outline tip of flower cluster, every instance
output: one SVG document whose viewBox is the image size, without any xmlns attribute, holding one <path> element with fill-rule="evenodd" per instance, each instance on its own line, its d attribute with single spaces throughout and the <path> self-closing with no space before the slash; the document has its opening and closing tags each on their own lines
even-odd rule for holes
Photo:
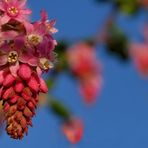
<svg viewBox="0 0 148 148">
<path fill-rule="evenodd" d="M 17 73 L 18 73 L 17 77 L 12 76 L 10 71 L 3 72 L 2 76 L 6 75 L 7 79 L 8 80 L 4 79 L 2 82 L 2 84 L 0 87 L 2 88 L 1 93 L 1 98 L 0 98 L 3 102 L 3 109 L 5 114 L 6 124 L 6 130 L 7 132 L 12 138 L 17 139 L 22 139 L 24 135 L 28 133 L 28 126 L 32 126 L 32 122 L 31 120 L 32 118 L 35 114 L 35 110 L 37 106 L 38 100 L 38 96 L 40 92 L 45 93 L 48 91 L 47 85 L 46 84 L 44 80 L 37 74 L 36 70 L 31 68 L 31 67 L 26 64 L 21 64 L 19 69 Z M 25 71 L 28 72 L 25 76 Z"/>
</svg>

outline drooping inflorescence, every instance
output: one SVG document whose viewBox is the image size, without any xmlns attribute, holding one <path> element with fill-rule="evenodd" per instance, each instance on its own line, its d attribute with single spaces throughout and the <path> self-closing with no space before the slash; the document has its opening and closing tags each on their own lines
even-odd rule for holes
<svg viewBox="0 0 148 148">
<path fill-rule="evenodd" d="M 53 63 L 55 58 L 53 51 L 57 43 L 52 36 L 57 31 L 54 27 L 56 21 L 54 20 L 49 21 L 47 15 L 45 11 L 41 11 L 41 18 L 38 22 L 31 23 L 28 17 L 31 13 L 31 10 L 27 9 L 25 5 L 27 0 L 1 0 L 0 3 L 0 99 L 3 103 L 3 107 L 6 124 L 6 131 L 12 138 L 17 139 L 22 139 L 24 135 L 28 133 L 28 126 L 32 126 L 32 118 L 35 114 L 35 110 L 37 106 L 38 100 L 38 96 L 40 92 L 47 93 L 48 89 L 45 82 L 42 78 L 42 73 L 47 71 L 53 67 Z"/>
<path fill-rule="evenodd" d="M 83 97 L 85 102 L 88 104 L 93 104 L 96 100 L 97 96 L 101 93 L 100 92 L 102 85 L 102 81 L 101 66 L 100 61 L 96 58 L 94 47 L 84 42 L 79 42 L 68 49 L 67 56 L 69 65 L 71 70 L 74 75 L 78 79 L 80 87 L 80 92 Z"/>
</svg>

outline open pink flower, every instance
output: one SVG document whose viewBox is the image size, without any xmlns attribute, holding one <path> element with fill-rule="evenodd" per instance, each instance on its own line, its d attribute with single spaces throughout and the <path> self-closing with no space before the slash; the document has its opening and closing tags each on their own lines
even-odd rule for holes
<svg viewBox="0 0 148 148">
<path fill-rule="evenodd" d="M 8 63 L 10 70 L 14 76 L 16 76 L 16 72 L 19 68 L 19 62 L 23 63 L 28 64 L 31 66 L 37 67 L 37 69 L 39 69 L 48 70 L 48 69 L 53 67 L 53 63 L 49 61 L 48 53 L 49 54 L 53 53 L 52 52 L 47 50 L 47 52 L 46 49 L 48 47 L 44 46 L 44 48 L 42 45 L 42 49 L 40 46 L 40 53 L 37 53 L 39 52 L 34 50 L 36 49 L 26 46 L 24 39 L 25 41 L 25 37 L 21 36 L 22 37 L 16 37 L 14 41 L 9 43 L 3 43 L 0 49 L 0 66 L 7 66 Z M 46 53 L 44 53 L 44 49 L 45 51 Z"/>
<path fill-rule="evenodd" d="M 14 76 L 16 76 L 16 72 L 19 68 L 19 62 L 31 64 L 30 63 L 29 57 L 30 58 L 29 52 L 27 52 L 25 51 L 24 40 L 17 38 L 16 37 L 14 42 L 11 42 L 11 41 L 7 43 L 7 42 L 2 45 L 0 49 L 0 66 L 5 66 L 9 65 L 10 70 Z"/>
<path fill-rule="evenodd" d="M 14 19 L 20 22 L 25 22 L 27 19 L 27 15 L 31 14 L 31 10 L 25 8 L 26 0 L 1 0 L 0 5 L 0 10 L 4 13 L 1 17 L 1 23 L 4 24 L 8 22 L 9 20 Z"/>
<path fill-rule="evenodd" d="M 48 16 L 45 10 L 42 10 L 41 13 L 41 20 L 35 23 L 37 27 L 39 27 L 42 31 L 43 32 L 46 34 L 49 33 L 49 34 L 53 34 L 57 32 L 58 30 L 54 27 L 56 23 L 56 20 L 54 19 L 50 20 L 49 22 L 48 17 Z"/>
<path fill-rule="evenodd" d="M 52 63 L 55 57 L 53 51 L 57 43 L 56 42 L 52 36 L 46 28 L 45 24 L 42 22 L 42 24 L 41 21 L 38 22 L 28 26 L 27 29 L 27 33 L 25 38 L 26 46 L 32 49 L 34 49 L 32 53 L 33 56 L 34 54 L 34 64 L 46 70 L 46 69 L 50 69 L 48 68 L 53 67 L 53 65 Z M 35 61 L 36 58 L 36 63 Z"/>
<path fill-rule="evenodd" d="M 71 47 L 68 51 L 68 61 L 71 69 L 78 79 L 80 84 L 80 91 L 82 95 L 84 98 L 85 102 L 90 104 L 95 102 L 96 98 L 100 91 L 102 83 L 102 78 L 100 68 L 100 63 L 98 59 L 97 59 L 93 48 L 85 43 L 81 42 Z"/>
<path fill-rule="evenodd" d="M 41 36 L 49 34 L 51 35 L 57 32 L 58 30 L 54 27 L 56 23 L 56 20 L 54 19 L 49 21 L 48 18 L 48 16 L 45 10 L 42 10 L 41 13 L 41 20 L 38 21 L 34 23 L 33 24 L 26 27 L 27 31 L 27 34 L 35 34 L 39 36 Z M 40 40 L 38 41 L 41 41 L 41 37 Z M 55 39 L 54 41 L 56 42 Z"/>
<path fill-rule="evenodd" d="M 74 118 L 72 119 L 71 120 L 64 123 L 62 127 L 62 130 L 65 135 L 69 141 L 73 144 L 74 144 L 78 143 L 81 139 L 83 135 L 83 129 L 84 131 L 83 127 L 84 128 L 83 122 L 79 119 Z"/>
<path fill-rule="evenodd" d="M 43 58 L 43 56 L 47 58 L 47 59 L 51 59 L 51 55 L 47 54 L 52 52 L 49 51 L 52 51 L 55 47 L 56 43 L 57 44 L 55 40 L 53 39 L 52 35 L 53 31 L 51 30 L 57 30 L 52 26 L 54 26 L 56 22 L 54 21 L 56 20 L 48 21 L 48 19 L 47 15 L 45 11 L 42 11 L 41 13 L 42 19 L 39 21 L 33 24 L 28 26 L 26 29 L 27 29 L 26 42 L 27 42 L 29 46 L 37 48 L 37 49 L 39 53 Z"/>
</svg>

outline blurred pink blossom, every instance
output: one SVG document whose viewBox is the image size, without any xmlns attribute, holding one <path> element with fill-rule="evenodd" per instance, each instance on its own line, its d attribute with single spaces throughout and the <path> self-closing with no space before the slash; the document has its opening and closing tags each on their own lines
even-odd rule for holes
<svg viewBox="0 0 148 148">
<path fill-rule="evenodd" d="M 80 119 L 74 118 L 69 121 L 65 122 L 64 123 L 62 126 L 62 130 L 64 134 L 67 138 L 72 144 L 75 144 L 80 141 L 83 135 L 83 130 L 84 126 L 82 121 Z"/>
<path fill-rule="evenodd" d="M 139 2 L 142 6 L 147 7 L 148 7 L 148 0 L 139 0 Z"/>
<path fill-rule="evenodd" d="M 68 61 L 71 69 L 74 74 L 78 79 L 79 80 L 80 92 L 84 99 L 86 103 L 90 104 L 94 103 L 98 94 L 100 94 L 100 90 L 102 85 L 102 81 L 101 68 L 100 62 L 96 57 L 95 51 L 92 46 L 89 45 L 83 42 L 80 42 L 71 47 L 70 48 L 68 51 Z"/>
<path fill-rule="evenodd" d="M 133 61 L 135 65 L 135 66 L 141 75 L 146 76 L 148 76 L 148 44 L 146 43 L 134 43 L 130 45 L 130 54 Z"/>
</svg>

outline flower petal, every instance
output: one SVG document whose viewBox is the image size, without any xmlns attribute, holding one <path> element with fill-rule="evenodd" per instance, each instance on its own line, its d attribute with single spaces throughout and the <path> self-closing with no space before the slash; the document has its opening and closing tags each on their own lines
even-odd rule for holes
<svg viewBox="0 0 148 148">
<path fill-rule="evenodd" d="M 37 66 L 38 64 L 38 59 L 36 58 L 32 58 L 28 60 L 28 64 L 32 66 Z"/>
<path fill-rule="evenodd" d="M 10 17 L 6 15 L 2 17 L 1 18 L 1 24 L 6 24 L 10 19 Z"/>
<path fill-rule="evenodd" d="M 19 11 L 21 12 L 20 13 L 24 15 L 29 15 L 33 12 L 29 9 L 23 9 Z"/>
<path fill-rule="evenodd" d="M 41 68 L 37 66 L 36 70 L 39 77 L 41 76 L 42 72 Z"/>
<path fill-rule="evenodd" d="M 6 64 L 7 62 L 7 55 L 3 55 L 1 56 L 0 57 L 0 66 L 2 66 Z"/>
<path fill-rule="evenodd" d="M 25 6 L 27 1 L 28 0 L 21 0 L 17 3 L 20 3 L 18 4 L 20 8 L 21 6 L 21 8 Z"/>
<path fill-rule="evenodd" d="M 48 18 L 47 12 L 44 10 L 42 10 L 41 13 L 41 18 L 42 22 L 45 22 Z"/>
<path fill-rule="evenodd" d="M 19 62 L 17 62 L 13 65 L 11 65 L 9 69 L 10 69 L 11 74 L 15 77 L 17 77 L 17 72 L 19 69 Z"/>
</svg>

